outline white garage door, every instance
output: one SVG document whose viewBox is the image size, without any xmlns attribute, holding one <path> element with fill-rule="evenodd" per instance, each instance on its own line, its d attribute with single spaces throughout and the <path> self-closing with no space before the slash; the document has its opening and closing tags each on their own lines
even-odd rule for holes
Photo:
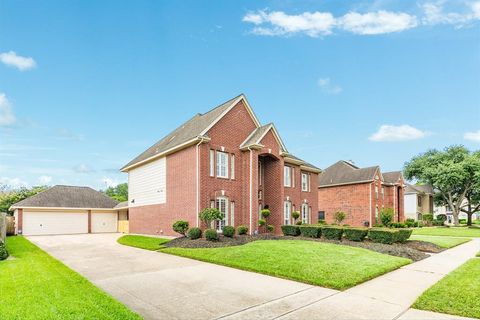
<svg viewBox="0 0 480 320">
<path fill-rule="evenodd" d="M 92 233 L 100 233 L 117 232 L 117 213 L 92 213 L 91 229 Z"/>
<path fill-rule="evenodd" d="M 39 235 L 62 234 L 69 234 L 88 233 L 88 216 L 87 212 L 23 212 L 23 235 Z"/>
</svg>

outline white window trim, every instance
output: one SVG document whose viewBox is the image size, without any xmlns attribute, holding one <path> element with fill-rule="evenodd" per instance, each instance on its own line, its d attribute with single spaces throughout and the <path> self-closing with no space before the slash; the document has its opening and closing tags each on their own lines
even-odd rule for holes
<svg viewBox="0 0 480 320">
<path fill-rule="evenodd" d="M 231 163 L 230 161 L 231 169 L 230 178 L 233 179 L 235 179 L 235 156 L 233 153 L 231 156 Z"/>
<path fill-rule="evenodd" d="M 230 203 L 230 212 L 231 216 L 230 223 L 231 226 L 234 226 L 235 216 L 235 203 L 236 202 L 232 201 Z"/>
<path fill-rule="evenodd" d="M 291 223 L 292 204 L 291 202 L 292 201 L 284 201 L 284 224 L 286 225 L 290 225 Z"/>
<path fill-rule="evenodd" d="M 292 167 L 288 166 L 284 166 L 284 187 L 291 187 L 292 185 Z M 288 173 L 288 180 L 287 177 L 287 171 Z"/>
<path fill-rule="evenodd" d="M 221 212 L 224 213 L 224 219 L 221 221 L 217 221 L 217 223 L 216 228 L 217 232 L 223 232 L 223 227 L 228 225 L 229 205 L 228 198 L 226 197 L 217 197 L 215 201 L 215 207 L 219 210 L 221 211 L 220 205 L 220 201 L 224 201 L 225 203 L 225 212 Z"/>
<path fill-rule="evenodd" d="M 304 203 L 301 207 L 301 212 L 302 224 L 308 224 L 309 211 L 309 207 L 308 204 Z"/>
<path fill-rule="evenodd" d="M 210 176 L 213 177 L 215 176 L 215 152 L 214 150 L 210 150 Z"/>
<path fill-rule="evenodd" d="M 220 151 L 216 151 L 216 174 L 217 178 L 223 178 L 228 179 L 229 175 L 229 154 L 225 152 Z M 224 172 L 221 171 L 225 170 L 224 171 Z"/>
<path fill-rule="evenodd" d="M 310 190 L 310 178 L 309 174 L 305 173 L 302 173 L 301 176 L 301 187 L 303 192 L 309 192 Z M 305 179 L 305 185 L 304 182 L 304 177 Z"/>
</svg>

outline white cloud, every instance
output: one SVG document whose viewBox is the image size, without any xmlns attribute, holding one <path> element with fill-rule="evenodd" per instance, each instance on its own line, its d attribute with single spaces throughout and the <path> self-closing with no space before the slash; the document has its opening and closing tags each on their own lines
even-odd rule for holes
<svg viewBox="0 0 480 320">
<path fill-rule="evenodd" d="M 478 142 L 480 142 L 480 130 L 479 130 L 475 132 L 468 132 L 464 134 L 464 139 L 471 141 Z"/>
<path fill-rule="evenodd" d="M 342 92 L 342 87 L 335 85 L 332 84 L 330 78 L 326 77 L 328 78 L 320 78 L 318 81 L 318 85 L 322 90 L 323 91 L 327 93 L 336 95 Z"/>
<path fill-rule="evenodd" d="M 0 177 L 0 185 L 8 186 L 7 187 L 7 189 L 14 189 L 28 186 L 28 183 L 18 178 Z"/>
<path fill-rule="evenodd" d="M 84 164 L 80 164 L 76 166 L 72 169 L 77 173 L 81 173 L 84 174 L 94 172 L 94 170 L 88 166 Z"/>
<path fill-rule="evenodd" d="M 104 177 L 102 180 L 102 182 L 107 188 L 110 187 L 115 187 L 119 184 L 118 180 Z"/>
<path fill-rule="evenodd" d="M 11 104 L 4 93 L 0 93 L 0 126 L 7 126 L 12 124 L 16 121 L 16 117 L 13 113 L 12 106 Z"/>
<path fill-rule="evenodd" d="M 339 23 L 344 30 L 357 34 L 364 35 L 372 35 L 390 33 L 403 31 L 417 26 L 417 19 L 415 16 L 404 13 L 399 13 L 383 11 L 371 12 L 364 14 L 353 12 L 348 13 L 339 19 Z"/>
<path fill-rule="evenodd" d="M 309 36 L 314 37 L 331 34 L 331 30 L 335 23 L 335 19 L 331 13 L 325 12 L 305 12 L 298 15 L 289 15 L 281 11 L 268 12 L 263 10 L 261 10 L 256 13 L 250 13 L 243 17 L 244 22 L 252 23 L 257 26 L 251 31 L 255 34 L 262 35 L 268 35 L 272 36 L 277 35 L 292 35 L 298 33 L 304 33 Z M 263 24 L 267 25 L 267 27 L 259 27 Z"/>
<path fill-rule="evenodd" d="M 0 53 L 0 61 L 6 65 L 14 67 L 22 71 L 28 70 L 33 68 L 37 65 L 33 58 L 29 57 L 25 57 L 17 55 L 14 51 L 10 51 L 8 52 Z"/>
<path fill-rule="evenodd" d="M 427 134 L 427 132 L 422 131 L 409 125 L 402 125 L 398 126 L 390 125 L 382 125 L 376 133 L 369 137 L 369 140 L 374 141 L 402 141 L 419 139 L 425 137 Z"/>
<path fill-rule="evenodd" d="M 431 25 L 446 24 L 455 25 L 458 29 L 476 20 L 480 20 L 480 1 L 471 2 L 467 4 L 467 5 L 462 12 L 445 12 L 444 7 L 447 1 L 443 0 L 438 1 L 426 3 L 422 5 L 424 16 L 421 22 L 426 25 Z"/>
<path fill-rule="evenodd" d="M 42 185 L 47 185 L 52 181 L 52 177 L 51 176 L 43 175 L 38 178 L 38 181 L 41 186 Z"/>
</svg>

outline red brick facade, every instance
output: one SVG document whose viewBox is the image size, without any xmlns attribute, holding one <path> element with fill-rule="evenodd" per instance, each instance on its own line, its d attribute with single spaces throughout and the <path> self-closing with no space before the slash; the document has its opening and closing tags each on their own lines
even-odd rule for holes
<svg viewBox="0 0 480 320">
<path fill-rule="evenodd" d="M 342 211 L 346 213 L 346 217 L 342 224 L 347 224 L 351 226 L 363 226 L 367 225 L 372 226 L 379 222 L 380 212 L 383 208 L 394 208 L 394 222 L 405 221 L 404 214 L 403 179 L 395 184 L 386 184 L 379 178 L 371 182 L 357 183 L 325 187 L 318 188 L 318 210 L 325 213 L 325 219 L 327 223 L 335 223 L 334 214 L 338 211 Z"/>
<path fill-rule="evenodd" d="M 243 99 L 232 108 L 214 125 L 206 132 L 209 140 L 166 156 L 167 187 L 166 194 L 167 199 L 165 204 L 129 208 L 130 233 L 174 235 L 171 224 L 178 220 L 187 220 L 191 226 L 202 226 L 198 219 L 198 212 L 215 204 L 218 197 L 225 198 L 228 204 L 228 225 L 246 225 L 252 233 L 258 230 L 259 210 L 268 204 L 271 214 L 267 222 L 273 225 L 276 233 L 280 233 L 284 218 L 284 201 L 291 201 L 296 210 L 300 211 L 301 203 L 307 203 L 310 212 L 309 220 L 315 221 L 318 207 L 317 193 L 318 181 L 318 171 L 307 167 L 302 167 L 310 177 L 310 187 L 308 192 L 301 192 L 301 164 L 287 164 L 293 168 L 295 182 L 293 187 L 284 187 L 284 176 L 285 154 L 282 154 L 281 145 L 271 128 L 260 141 L 262 148 L 240 149 L 242 144 L 258 126 L 249 112 Z M 229 154 L 229 178 L 211 177 L 211 153 L 216 154 L 217 150 Z M 259 163 L 262 168 L 262 182 L 259 184 Z M 232 177 L 232 157 L 234 162 L 234 177 Z M 216 169 L 214 164 L 214 174 Z"/>
</svg>

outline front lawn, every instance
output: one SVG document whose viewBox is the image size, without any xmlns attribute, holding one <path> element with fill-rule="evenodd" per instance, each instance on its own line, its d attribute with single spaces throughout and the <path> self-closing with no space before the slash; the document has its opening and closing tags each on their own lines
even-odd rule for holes
<svg viewBox="0 0 480 320">
<path fill-rule="evenodd" d="M 61 263 L 21 236 L 7 238 L 6 244 L 12 258 L 11 260 L 0 261 L 0 319 L 141 319 L 141 317 L 131 311 L 81 276 Z"/>
<path fill-rule="evenodd" d="M 480 237 L 480 228 L 456 227 L 426 227 L 422 228 L 415 228 L 412 235 L 419 235 L 440 236 L 466 237 Z"/>
<path fill-rule="evenodd" d="M 448 249 L 470 241 L 471 241 L 471 239 L 462 237 L 458 238 L 454 237 L 436 236 L 435 236 L 434 236 L 412 235 L 409 240 L 414 240 L 428 242 L 432 243 L 439 246 L 439 247 Z"/>
<path fill-rule="evenodd" d="M 420 296 L 412 307 L 419 309 L 451 314 L 461 316 L 475 318 L 480 318 L 480 258 L 473 258 L 457 269 L 448 275 Z"/>
<path fill-rule="evenodd" d="M 320 286 L 342 290 L 371 279 L 410 263 L 412 260 L 387 255 L 360 248 L 311 241 L 291 240 L 259 240 L 244 245 L 218 248 L 203 248 L 199 249 L 173 248 L 162 249 L 162 252 L 168 253 L 245 270 L 252 271 Z"/>
<path fill-rule="evenodd" d="M 117 242 L 123 245 L 130 246 L 143 249 L 154 251 L 164 248 L 164 244 L 170 241 L 170 239 L 167 239 L 155 237 L 142 236 L 138 235 L 124 235 L 117 240 Z"/>
</svg>

